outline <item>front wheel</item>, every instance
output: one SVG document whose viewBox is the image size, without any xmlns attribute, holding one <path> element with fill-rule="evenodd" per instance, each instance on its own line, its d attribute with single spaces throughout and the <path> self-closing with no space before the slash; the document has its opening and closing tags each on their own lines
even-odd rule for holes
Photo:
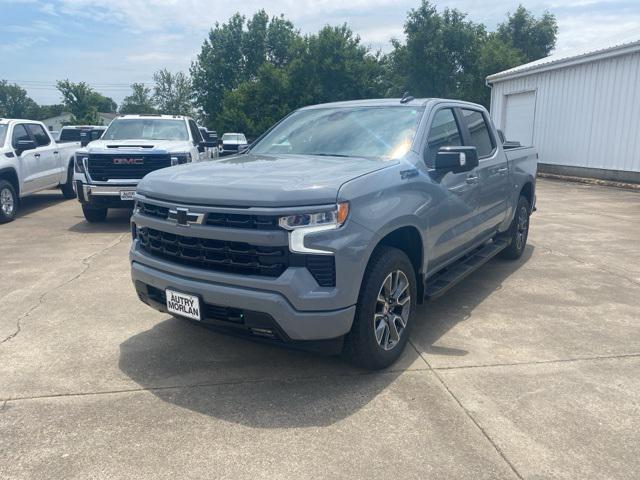
<svg viewBox="0 0 640 480">
<path fill-rule="evenodd" d="M 0 223 L 6 223 L 14 220 L 18 207 L 18 197 L 12 184 L 5 180 L 0 180 Z"/>
<path fill-rule="evenodd" d="M 407 255 L 400 250 L 392 247 L 381 246 L 375 250 L 365 272 L 357 305 L 353 326 L 345 341 L 344 355 L 353 363 L 366 369 L 381 369 L 389 366 L 396 361 L 404 349 L 408 340 L 417 294 L 415 271 Z"/>
<path fill-rule="evenodd" d="M 108 208 L 90 208 L 84 205 L 83 204 L 82 208 L 84 216 L 87 221 L 91 223 L 96 223 L 105 221 L 107 216 Z"/>
<path fill-rule="evenodd" d="M 66 183 L 60 186 L 61 191 L 65 199 L 72 199 L 77 198 L 76 193 L 73 188 L 73 167 L 71 164 L 68 169 Z"/>
<path fill-rule="evenodd" d="M 500 252 L 500 257 L 508 259 L 515 260 L 521 257 L 526 246 L 529 230 L 530 208 L 528 200 L 524 196 L 520 196 L 518 202 L 513 220 L 505 236 L 510 242 L 509 246 Z"/>
</svg>

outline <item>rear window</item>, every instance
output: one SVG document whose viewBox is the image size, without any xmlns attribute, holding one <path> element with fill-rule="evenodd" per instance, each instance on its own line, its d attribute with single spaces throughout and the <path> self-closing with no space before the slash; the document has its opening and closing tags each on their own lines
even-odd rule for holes
<svg viewBox="0 0 640 480">
<path fill-rule="evenodd" d="M 79 142 L 81 139 L 81 129 L 63 129 L 60 134 L 59 143 L 69 142 Z"/>
<path fill-rule="evenodd" d="M 489 132 L 489 128 L 482 112 L 474 110 L 462 109 L 463 119 L 471 135 L 471 146 L 476 146 L 478 157 L 485 157 L 491 155 L 495 147 L 495 144 Z"/>
</svg>

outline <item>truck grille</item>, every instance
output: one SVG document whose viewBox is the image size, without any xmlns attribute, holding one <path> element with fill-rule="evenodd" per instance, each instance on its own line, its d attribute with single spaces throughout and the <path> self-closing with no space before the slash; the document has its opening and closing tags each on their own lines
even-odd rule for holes
<svg viewBox="0 0 640 480">
<path fill-rule="evenodd" d="M 95 154 L 89 155 L 88 164 L 88 168 L 89 174 L 93 180 L 100 181 L 105 181 L 113 179 L 140 179 L 150 172 L 163 168 L 171 166 L 171 160 L 169 155 L 161 154 L 162 155 L 143 153 L 139 154 L 125 153 L 117 153 L 115 154 Z"/>
<path fill-rule="evenodd" d="M 283 273 L 289 265 L 288 247 L 274 247 L 256 246 L 245 243 L 206 239 L 178 235 L 143 227 L 138 230 L 138 236 L 142 249 L 149 253 L 180 264 L 207 269 L 247 275 L 258 275 L 276 277 Z"/>
<path fill-rule="evenodd" d="M 243 214 L 235 214 L 211 212 L 206 215 L 205 224 L 209 226 L 228 228 L 263 230 L 275 230 L 279 229 L 277 216 L 267 216 Z M 138 207 L 141 214 L 157 218 L 165 219 L 169 218 L 169 208 L 143 202 L 139 202 Z"/>
</svg>

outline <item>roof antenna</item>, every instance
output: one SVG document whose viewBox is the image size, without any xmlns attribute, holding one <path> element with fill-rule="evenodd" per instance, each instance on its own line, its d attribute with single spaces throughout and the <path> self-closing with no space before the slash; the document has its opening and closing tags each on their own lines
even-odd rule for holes
<svg viewBox="0 0 640 480">
<path fill-rule="evenodd" d="M 409 93 L 407 90 L 403 95 L 400 101 L 401 104 L 405 104 L 410 102 L 414 100 L 415 99 L 413 96 L 409 95 Z"/>
</svg>

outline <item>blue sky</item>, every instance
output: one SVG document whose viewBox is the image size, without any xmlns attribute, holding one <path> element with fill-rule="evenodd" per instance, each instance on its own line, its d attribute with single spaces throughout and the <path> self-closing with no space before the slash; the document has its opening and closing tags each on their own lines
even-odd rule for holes
<svg viewBox="0 0 640 480">
<path fill-rule="evenodd" d="M 374 48 L 388 50 L 391 37 L 402 38 L 402 26 L 408 10 L 419 5 L 419 0 L 265 0 L 261 1 L 249 0 L 239 3 L 215 0 L 0 0 L 0 78 L 22 85 L 38 103 L 57 103 L 60 97 L 54 86 L 55 80 L 67 78 L 73 81 L 85 81 L 118 102 L 128 94 L 128 85 L 134 82 L 150 83 L 153 72 L 164 67 L 174 71 L 187 70 L 212 25 L 217 21 L 224 23 L 236 10 L 248 15 L 263 7 L 271 15 L 283 14 L 305 33 L 313 32 L 323 25 L 348 23 L 364 42 Z M 471 19 L 484 23 L 491 29 L 521 2 L 538 16 L 546 9 L 556 14 L 560 28 L 558 50 L 562 51 L 591 46 L 613 37 L 640 37 L 640 0 L 442 0 L 436 2 L 439 8 L 455 7 L 469 13 Z"/>
</svg>

